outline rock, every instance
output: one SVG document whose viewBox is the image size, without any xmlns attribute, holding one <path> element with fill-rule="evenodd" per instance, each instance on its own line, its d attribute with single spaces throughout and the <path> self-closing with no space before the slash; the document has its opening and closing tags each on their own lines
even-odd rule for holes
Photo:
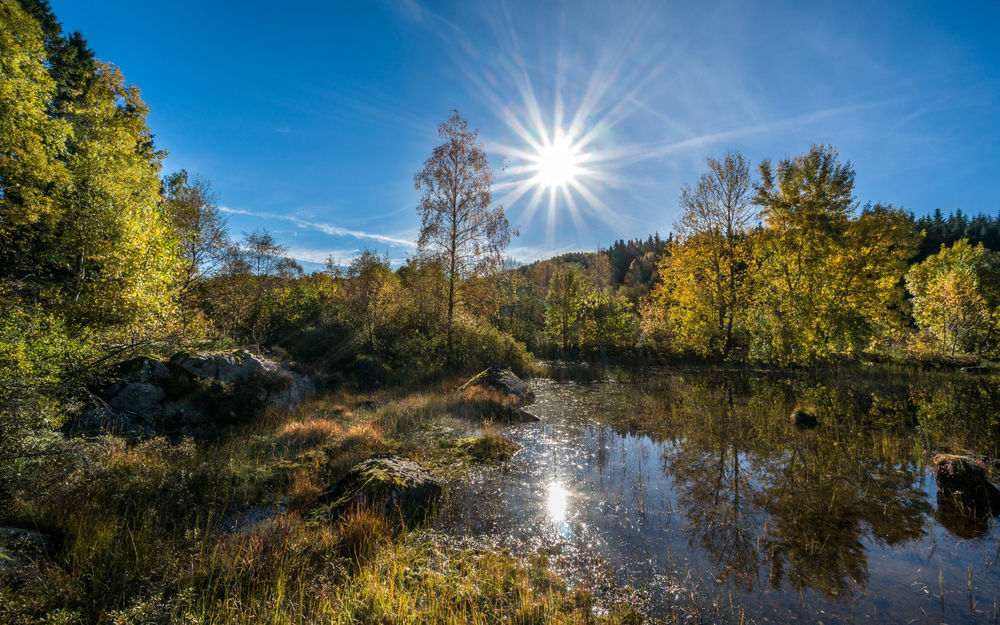
<svg viewBox="0 0 1000 625">
<path fill-rule="evenodd" d="M 148 382 L 135 382 L 126 385 L 112 398 L 110 403 L 111 407 L 133 413 L 144 414 L 154 410 L 158 412 L 161 407 L 160 402 L 166 397 L 163 389 Z"/>
<path fill-rule="evenodd" d="M 114 381 L 101 389 L 99 395 L 105 403 L 97 401 L 68 424 L 68 429 L 92 433 L 105 432 L 140 437 L 162 434 L 207 437 L 215 435 L 219 426 L 247 420 L 267 406 L 289 409 L 297 406 L 316 389 L 311 380 L 276 361 L 242 350 L 228 353 L 205 352 L 177 354 L 166 362 L 146 357 L 137 358 L 118 364 L 113 371 Z"/>
<path fill-rule="evenodd" d="M 939 490 L 939 495 L 944 495 L 954 503 L 957 509 L 968 515 L 979 516 L 1000 515 L 1000 490 L 991 482 L 989 472 L 985 463 L 973 457 L 948 454 L 938 454 L 931 460 L 936 469 L 936 480 Z"/>
<path fill-rule="evenodd" d="M 518 411 L 519 420 L 522 422 L 539 422 L 543 420 L 531 412 L 524 408 L 519 408 Z"/>
<path fill-rule="evenodd" d="M 790 418 L 795 427 L 800 430 L 807 429 L 815 429 L 818 425 L 818 419 L 810 412 L 803 409 L 795 409 Z"/>
<path fill-rule="evenodd" d="M 459 389 L 463 391 L 476 386 L 486 388 L 500 393 L 515 399 L 518 403 L 529 404 L 534 401 L 535 395 L 525 382 L 520 379 L 511 371 L 498 365 L 494 365 L 473 377 Z"/>
<path fill-rule="evenodd" d="M 423 467 L 414 461 L 396 455 L 384 454 L 371 457 L 357 464 L 339 481 L 320 497 L 318 506 L 310 515 L 310 519 L 321 520 L 338 515 L 352 505 L 369 506 L 380 510 L 392 518 L 398 518 L 406 522 L 420 521 L 427 517 L 433 510 L 442 492 L 441 483 Z"/>
<path fill-rule="evenodd" d="M 5 527 L 0 527 L 0 570 L 22 570 L 34 562 L 53 555 L 55 551 L 56 544 L 54 540 L 38 532 L 19 528 Z"/>
<path fill-rule="evenodd" d="M 178 354 L 171 358 L 171 363 L 175 364 L 192 375 L 203 380 L 216 381 L 227 384 L 253 376 L 273 374 L 279 371 L 280 365 L 276 362 L 251 353 L 245 350 L 241 350 L 231 353 L 218 353 L 206 352 L 189 354 L 185 353 Z"/>
</svg>

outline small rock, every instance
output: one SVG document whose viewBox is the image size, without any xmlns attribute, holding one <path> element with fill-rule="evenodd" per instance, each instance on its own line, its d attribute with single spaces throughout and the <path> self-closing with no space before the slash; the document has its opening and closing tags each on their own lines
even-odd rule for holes
<svg viewBox="0 0 1000 625">
<path fill-rule="evenodd" d="M 400 518 L 407 522 L 423 520 L 430 514 L 442 492 L 441 483 L 422 466 L 414 461 L 396 455 L 384 454 L 371 457 L 355 465 L 344 477 L 319 498 L 319 505 L 309 516 L 315 520 L 326 519 L 339 514 L 352 505 L 367 506 L 379 509 L 392 518 Z"/>
<path fill-rule="evenodd" d="M 803 409 L 796 409 L 791 415 L 790 419 L 797 429 L 815 429 L 818 425 L 818 419 L 810 412 Z"/>
<path fill-rule="evenodd" d="M 518 414 L 522 422 L 539 422 L 543 420 L 536 415 L 523 408 L 518 409 Z"/>
<path fill-rule="evenodd" d="M 508 369 L 495 365 L 476 375 L 462 386 L 459 390 L 465 390 L 475 386 L 483 387 L 511 397 L 523 404 L 529 404 L 534 401 L 535 395 L 528 385 Z"/>
<path fill-rule="evenodd" d="M 39 560 L 50 556 L 54 553 L 56 544 L 52 538 L 38 532 L 19 528 L 7 527 L 0 527 L 0 570 L 20 570 Z"/>
</svg>

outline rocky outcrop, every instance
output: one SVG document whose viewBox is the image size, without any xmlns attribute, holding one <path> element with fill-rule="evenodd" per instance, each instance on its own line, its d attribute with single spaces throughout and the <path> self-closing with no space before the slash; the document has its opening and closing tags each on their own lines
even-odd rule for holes
<svg viewBox="0 0 1000 625">
<path fill-rule="evenodd" d="M 391 518 L 412 522 L 423 520 L 432 512 L 442 492 L 441 483 L 422 466 L 414 461 L 395 455 L 385 454 L 371 457 L 357 464 L 339 481 L 319 498 L 318 505 L 310 515 L 312 520 L 324 520 L 338 515 L 353 505 L 377 508 Z"/>
<path fill-rule="evenodd" d="M 1000 515 L 1000 490 L 991 482 L 988 467 L 978 459 L 966 456 L 946 454 L 939 454 L 931 460 L 936 469 L 936 480 L 939 491 L 939 500 L 945 498 L 959 511 L 966 515 L 979 516 Z"/>
<path fill-rule="evenodd" d="M 459 390 L 464 391 L 473 387 L 482 387 L 502 394 L 513 399 L 521 404 L 529 404 L 534 401 L 535 395 L 526 383 L 519 378 L 509 369 L 495 365 L 476 375 L 462 386 Z"/>
<path fill-rule="evenodd" d="M 268 406 L 293 408 L 315 389 L 310 379 L 277 362 L 246 351 L 224 352 L 179 353 L 166 362 L 152 358 L 140 357 L 120 364 L 112 374 L 112 382 L 97 390 L 95 404 L 70 423 L 70 429 L 87 432 L 103 431 L 132 436 L 150 436 L 161 433 L 205 437 L 215 434 L 219 427 L 248 419 Z"/>
<path fill-rule="evenodd" d="M 37 532 L 20 528 L 0 527 L 0 571 L 16 574 L 27 569 L 35 562 L 47 557 L 51 557 L 55 550 L 55 541 L 49 537 Z"/>
</svg>

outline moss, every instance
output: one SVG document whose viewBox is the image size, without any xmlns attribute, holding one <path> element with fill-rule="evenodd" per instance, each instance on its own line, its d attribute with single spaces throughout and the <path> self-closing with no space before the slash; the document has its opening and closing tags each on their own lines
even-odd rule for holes
<svg viewBox="0 0 1000 625">
<path fill-rule="evenodd" d="M 459 439 L 455 445 L 458 451 L 471 460 L 484 463 L 499 462 L 506 462 L 522 447 L 495 432 L 489 431 L 480 435 Z"/>
</svg>

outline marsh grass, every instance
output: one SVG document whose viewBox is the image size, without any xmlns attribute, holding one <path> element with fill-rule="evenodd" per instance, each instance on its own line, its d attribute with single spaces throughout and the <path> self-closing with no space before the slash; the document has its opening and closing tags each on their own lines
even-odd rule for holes
<svg viewBox="0 0 1000 625">
<path fill-rule="evenodd" d="M 307 523 L 302 517 L 316 499 L 360 459 L 384 451 L 407 452 L 412 434 L 443 415 L 489 423 L 506 405 L 499 397 L 430 392 L 411 395 L 327 396 L 290 412 L 269 411 L 256 421 L 236 427 L 227 437 L 207 443 L 160 438 L 134 443 L 110 436 L 75 443 L 49 465 L 25 466 L 2 513 L 0 525 L 38 528 L 59 539 L 56 557 L 38 563 L 28 574 L 0 578 L 0 623 L 130 624 L 169 623 L 553 623 L 632 622 L 635 616 L 625 604 L 596 615 L 589 595 L 569 588 L 541 563 L 495 549 L 451 548 L 440 537 L 431 539 L 369 509 L 352 508 L 330 523 Z M 243 524 L 230 521 L 251 510 L 281 510 L 286 509 Z M 487 428 L 488 447 L 495 449 L 503 438 Z M 454 445 L 443 445 L 429 454 L 454 454 Z"/>
<path fill-rule="evenodd" d="M 509 461 L 521 446 L 505 438 L 493 426 L 485 426 L 481 434 L 456 441 L 456 449 L 467 457 L 474 461 L 482 463 L 496 463 Z"/>
</svg>

